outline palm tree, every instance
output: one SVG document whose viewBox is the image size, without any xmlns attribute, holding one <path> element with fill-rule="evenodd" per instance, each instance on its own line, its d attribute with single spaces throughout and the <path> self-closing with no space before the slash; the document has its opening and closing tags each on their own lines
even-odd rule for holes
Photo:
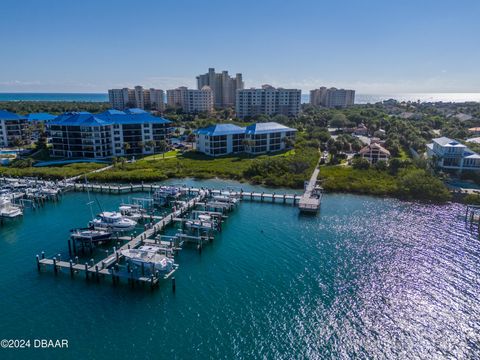
<svg viewBox="0 0 480 360">
<path fill-rule="evenodd" d="M 162 152 L 163 154 L 163 158 L 165 158 L 165 152 L 168 148 L 168 143 L 164 140 L 160 140 L 162 141 L 158 141 L 157 145 L 161 153 Z"/>
<path fill-rule="evenodd" d="M 131 145 L 127 142 L 126 141 L 123 145 L 123 147 L 125 154 L 131 149 Z"/>
<path fill-rule="evenodd" d="M 149 140 L 144 144 L 151 150 L 153 150 L 156 144 L 155 141 L 151 140 Z"/>
</svg>

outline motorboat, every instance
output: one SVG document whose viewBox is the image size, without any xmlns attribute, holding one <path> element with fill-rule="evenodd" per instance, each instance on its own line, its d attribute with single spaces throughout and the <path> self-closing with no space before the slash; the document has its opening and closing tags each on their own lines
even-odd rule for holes
<svg viewBox="0 0 480 360">
<path fill-rule="evenodd" d="M 158 248 L 151 246 L 142 246 L 137 249 L 127 249 L 121 250 L 121 254 L 129 261 L 134 264 L 138 266 L 142 266 L 142 264 L 148 269 L 153 269 L 157 271 L 164 272 L 170 272 L 174 267 L 174 260 L 170 258 L 165 255 L 158 253 Z"/>
<path fill-rule="evenodd" d="M 215 201 L 227 203 L 237 204 L 239 200 L 239 199 L 234 197 L 223 195 L 217 195 L 213 196 L 213 198 Z"/>
<path fill-rule="evenodd" d="M 186 228 L 195 229 L 202 229 L 209 230 L 214 228 L 214 224 L 213 221 L 209 220 L 210 221 L 203 221 L 199 219 L 195 219 L 191 220 L 187 220 L 185 223 Z"/>
<path fill-rule="evenodd" d="M 176 199 L 182 194 L 182 192 L 181 188 L 174 186 L 160 186 L 153 194 L 153 199 L 155 204 L 160 206 L 164 206 L 168 204 L 169 200 Z"/>
<path fill-rule="evenodd" d="M 89 222 L 89 226 L 94 228 L 95 230 L 100 229 L 107 229 L 116 232 L 124 232 L 133 230 L 137 224 L 137 222 L 124 216 L 118 212 L 103 212 L 98 214 L 96 218 Z"/>
<path fill-rule="evenodd" d="M 127 218 L 138 222 L 143 216 L 145 212 L 145 210 L 139 205 L 135 205 L 123 204 L 119 207 L 119 211 L 123 216 Z"/>
<path fill-rule="evenodd" d="M 90 241 L 95 242 L 106 241 L 111 239 L 112 233 L 104 230 L 97 230 L 89 228 L 82 228 L 76 229 L 71 230 L 71 238 L 75 240 L 88 242 Z"/>
<path fill-rule="evenodd" d="M 6 196 L 2 196 L 1 198 L 0 196 L 0 217 L 3 218 L 15 218 L 23 215 L 23 211 L 21 207 L 13 204 L 10 198 Z"/>
</svg>

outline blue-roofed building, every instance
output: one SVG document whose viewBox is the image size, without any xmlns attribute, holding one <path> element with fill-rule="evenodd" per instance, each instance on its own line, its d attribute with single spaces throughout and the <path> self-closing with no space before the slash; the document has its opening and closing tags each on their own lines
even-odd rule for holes
<svg viewBox="0 0 480 360">
<path fill-rule="evenodd" d="M 0 147 L 9 147 L 16 146 L 29 143 L 29 139 L 28 122 L 26 117 L 4 110 L 0 110 Z"/>
<path fill-rule="evenodd" d="M 480 155 L 471 150 L 465 145 L 456 140 L 445 137 L 441 137 L 432 139 L 433 143 L 427 144 L 427 156 L 432 159 L 433 159 L 437 167 L 447 172 L 453 172 L 460 173 L 463 171 L 469 171 L 480 172 Z"/>
<path fill-rule="evenodd" d="M 160 152 L 162 140 L 169 143 L 173 130 L 172 124 L 169 120 L 151 115 L 150 113 L 140 109 L 128 109 L 124 111 L 116 110 L 108 110 L 98 114 L 93 114 L 85 112 L 66 113 L 49 122 L 48 126 L 52 140 L 52 156 L 66 158 L 105 158 L 117 156 L 152 154 Z"/>
<path fill-rule="evenodd" d="M 57 116 L 47 113 L 31 113 L 26 116 L 28 121 L 33 122 L 44 122 L 52 120 L 56 118 Z"/>
<path fill-rule="evenodd" d="M 218 156 L 233 153 L 243 152 L 244 150 L 245 128 L 230 124 L 217 124 L 206 128 L 198 129 L 196 132 L 196 140 L 197 150 L 211 156 Z"/>
<path fill-rule="evenodd" d="M 245 135 L 246 143 L 245 151 L 252 154 L 257 154 L 283 150 L 289 147 L 291 143 L 293 143 L 295 136 L 297 130 L 280 124 L 275 122 L 268 122 L 264 123 L 258 123 L 247 126 Z"/>
<path fill-rule="evenodd" d="M 196 140 L 197 150 L 211 156 L 215 156 L 244 152 L 255 154 L 284 150 L 293 142 L 297 130 L 274 122 L 253 124 L 245 128 L 230 124 L 219 124 L 196 130 Z"/>
</svg>

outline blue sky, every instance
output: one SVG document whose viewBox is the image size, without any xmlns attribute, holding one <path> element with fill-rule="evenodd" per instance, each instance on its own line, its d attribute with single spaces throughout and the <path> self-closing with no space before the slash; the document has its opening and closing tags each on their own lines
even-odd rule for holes
<svg viewBox="0 0 480 360">
<path fill-rule="evenodd" d="M 202 0 L 144 0 L 140 1 L 108 0 L 2 0 L 0 15 L 0 92 L 103 92 L 112 87 L 132 86 L 138 84 L 166 89 L 183 85 L 195 87 L 195 76 L 212 67 L 232 73 L 242 72 L 247 87 L 258 86 L 265 83 L 308 90 L 322 85 L 353 88 L 362 93 L 445 92 L 480 92 L 480 0 L 396 0 L 288 1 L 256 0 L 218 1 Z"/>
</svg>

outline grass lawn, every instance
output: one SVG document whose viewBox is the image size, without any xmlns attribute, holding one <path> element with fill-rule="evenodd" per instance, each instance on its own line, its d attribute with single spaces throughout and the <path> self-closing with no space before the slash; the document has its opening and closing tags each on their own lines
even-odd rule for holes
<svg viewBox="0 0 480 360">
<path fill-rule="evenodd" d="M 164 156 L 166 158 L 171 157 L 175 157 L 181 152 L 178 150 L 171 150 L 162 154 L 156 154 L 147 156 L 142 158 L 141 160 L 153 161 L 154 160 L 163 160 Z"/>
</svg>

